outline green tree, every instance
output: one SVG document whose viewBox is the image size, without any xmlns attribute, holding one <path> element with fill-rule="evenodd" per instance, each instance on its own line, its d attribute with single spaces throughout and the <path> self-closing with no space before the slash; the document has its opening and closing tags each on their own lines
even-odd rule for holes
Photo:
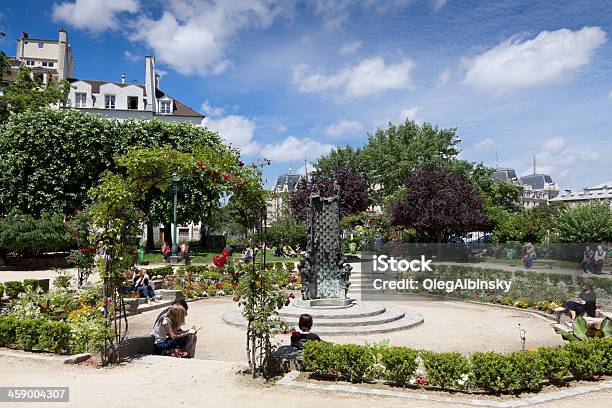
<svg viewBox="0 0 612 408">
<path fill-rule="evenodd" d="M 567 208 L 554 217 L 554 228 L 557 240 L 564 243 L 585 243 L 612 242 L 612 210 L 607 202 L 601 202 Z"/>
<path fill-rule="evenodd" d="M 392 194 L 401 187 L 412 172 L 427 166 L 438 168 L 444 165 L 448 165 L 449 161 L 457 156 L 460 151 L 457 146 L 460 141 L 456 134 L 456 129 L 441 129 L 429 123 L 424 123 L 420 125 L 413 121 L 408 120 L 398 125 L 390 123 L 386 130 L 379 129 L 372 135 L 368 136 L 368 142 L 363 151 L 365 165 L 368 169 L 369 181 L 381 189 L 379 193 L 382 197 Z"/>
<path fill-rule="evenodd" d="M 9 119 L 10 115 L 45 108 L 65 102 L 70 90 L 70 85 L 66 80 L 54 81 L 50 80 L 45 84 L 40 76 L 34 74 L 30 68 L 24 67 L 20 67 L 15 79 L 7 83 L 0 98 L 0 123 L 6 123 Z M 4 62 L 0 62 L 0 69 L 6 68 L 6 58 L 2 57 Z M 8 71 L 4 70 L 2 77 L 3 80 Z"/>
<path fill-rule="evenodd" d="M 218 154 L 226 158 L 229 153 L 236 166 L 239 160 L 237 151 L 232 151 L 221 143 L 219 135 L 202 127 L 181 123 L 134 120 L 113 120 L 70 109 L 62 110 L 42 109 L 11 116 L 9 122 L 0 127 L 0 149 L 2 156 L 0 163 L 0 214 L 17 211 L 39 217 L 43 212 L 69 214 L 86 207 L 90 200 L 86 192 L 96 184 L 103 172 L 117 169 L 114 157 L 125 153 L 130 146 L 157 147 L 168 145 L 178 149 L 188 150 L 195 146 L 212 148 L 210 160 L 214 160 Z M 181 183 L 180 215 L 188 218 L 198 218 L 216 200 L 216 193 L 200 181 L 191 185 L 192 178 L 186 176 Z M 153 215 L 156 221 L 162 221 L 160 214 L 170 213 L 170 192 L 157 190 L 149 198 L 150 208 L 142 206 L 144 211 Z M 217 171 L 216 177 L 223 177 L 223 172 Z"/>
</svg>

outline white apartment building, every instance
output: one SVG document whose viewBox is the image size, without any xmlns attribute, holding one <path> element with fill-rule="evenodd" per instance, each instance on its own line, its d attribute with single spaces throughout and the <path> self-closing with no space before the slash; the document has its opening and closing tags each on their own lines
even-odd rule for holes
<svg viewBox="0 0 612 408">
<path fill-rule="evenodd" d="M 60 28 L 57 40 L 31 38 L 25 31 L 17 41 L 16 56 L 9 59 L 15 74 L 21 65 L 32 69 L 32 75 L 39 75 L 43 83 L 53 80 L 64 79 L 71 83 L 71 90 L 65 108 L 73 108 L 118 119 L 132 118 L 178 122 L 187 122 L 199 125 L 204 117 L 203 115 L 168 95 L 160 89 L 160 77 L 156 70 L 154 56 L 145 56 L 144 84 L 125 83 L 125 74 L 121 74 L 119 82 L 75 78 L 73 53 L 65 30 Z"/>
<path fill-rule="evenodd" d="M 560 202 L 565 203 L 571 206 L 586 204 L 593 202 L 605 202 L 609 204 L 612 209 L 612 181 L 608 181 L 591 187 L 586 187 L 581 191 L 564 190 L 564 192 L 549 201 L 553 203 Z"/>
</svg>

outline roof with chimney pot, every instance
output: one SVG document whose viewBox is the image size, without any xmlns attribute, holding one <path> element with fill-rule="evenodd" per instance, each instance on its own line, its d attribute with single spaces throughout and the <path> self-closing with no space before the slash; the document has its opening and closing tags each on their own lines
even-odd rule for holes
<svg viewBox="0 0 612 408">
<path fill-rule="evenodd" d="M 174 110 L 173 114 L 178 116 L 197 117 L 205 118 L 204 116 L 178 100 L 158 89 L 156 89 L 156 98 L 160 98 L 167 96 L 174 100 Z M 143 89 L 143 94 L 146 95 L 146 86 L 141 84 L 125 83 L 108 81 L 71 78 L 67 81 L 72 82 L 81 81 L 90 84 L 92 88 L 92 93 L 100 93 L 100 85 L 111 83 L 120 87 L 135 86 Z"/>
</svg>

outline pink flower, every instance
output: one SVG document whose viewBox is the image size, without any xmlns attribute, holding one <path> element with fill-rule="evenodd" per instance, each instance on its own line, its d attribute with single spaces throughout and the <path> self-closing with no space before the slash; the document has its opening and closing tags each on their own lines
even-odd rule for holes
<svg viewBox="0 0 612 408">
<path fill-rule="evenodd" d="M 223 176 L 223 180 L 226 181 L 228 181 L 230 179 L 230 175 L 226 173 Z"/>
<path fill-rule="evenodd" d="M 426 382 L 425 377 L 422 375 L 418 375 L 416 379 L 416 383 L 420 385 L 424 385 Z"/>
</svg>

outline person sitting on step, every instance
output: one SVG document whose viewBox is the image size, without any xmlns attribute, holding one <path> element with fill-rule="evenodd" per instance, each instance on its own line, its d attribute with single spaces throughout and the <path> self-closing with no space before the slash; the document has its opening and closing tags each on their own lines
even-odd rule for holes
<svg viewBox="0 0 612 408">
<path fill-rule="evenodd" d="M 173 304 L 168 312 L 160 317 L 156 323 L 152 334 L 155 339 L 154 345 L 156 354 L 169 355 L 186 358 L 194 358 L 197 340 L 197 330 L 195 326 L 187 331 L 183 331 L 181 327 L 185 322 L 185 318 L 187 314 L 186 310 L 179 304 Z"/>
<path fill-rule="evenodd" d="M 564 306 L 567 311 L 569 311 L 572 321 L 575 320 L 576 316 L 586 314 L 590 317 L 595 317 L 596 313 L 596 294 L 593 288 L 593 281 L 587 278 L 584 282 L 584 288 L 579 295 L 579 298 L 566 301 Z"/>
<path fill-rule="evenodd" d="M 291 341 L 291 346 L 292 346 L 298 349 L 302 349 L 306 341 L 321 341 L 320 337 L 316 334 L 310 332 L 313 324 L 313 320 L 311 315 L 307 314 L 302 314 L 299 319 L 298 326 L 298 330 L 292 328 Z"/>
</svg>

